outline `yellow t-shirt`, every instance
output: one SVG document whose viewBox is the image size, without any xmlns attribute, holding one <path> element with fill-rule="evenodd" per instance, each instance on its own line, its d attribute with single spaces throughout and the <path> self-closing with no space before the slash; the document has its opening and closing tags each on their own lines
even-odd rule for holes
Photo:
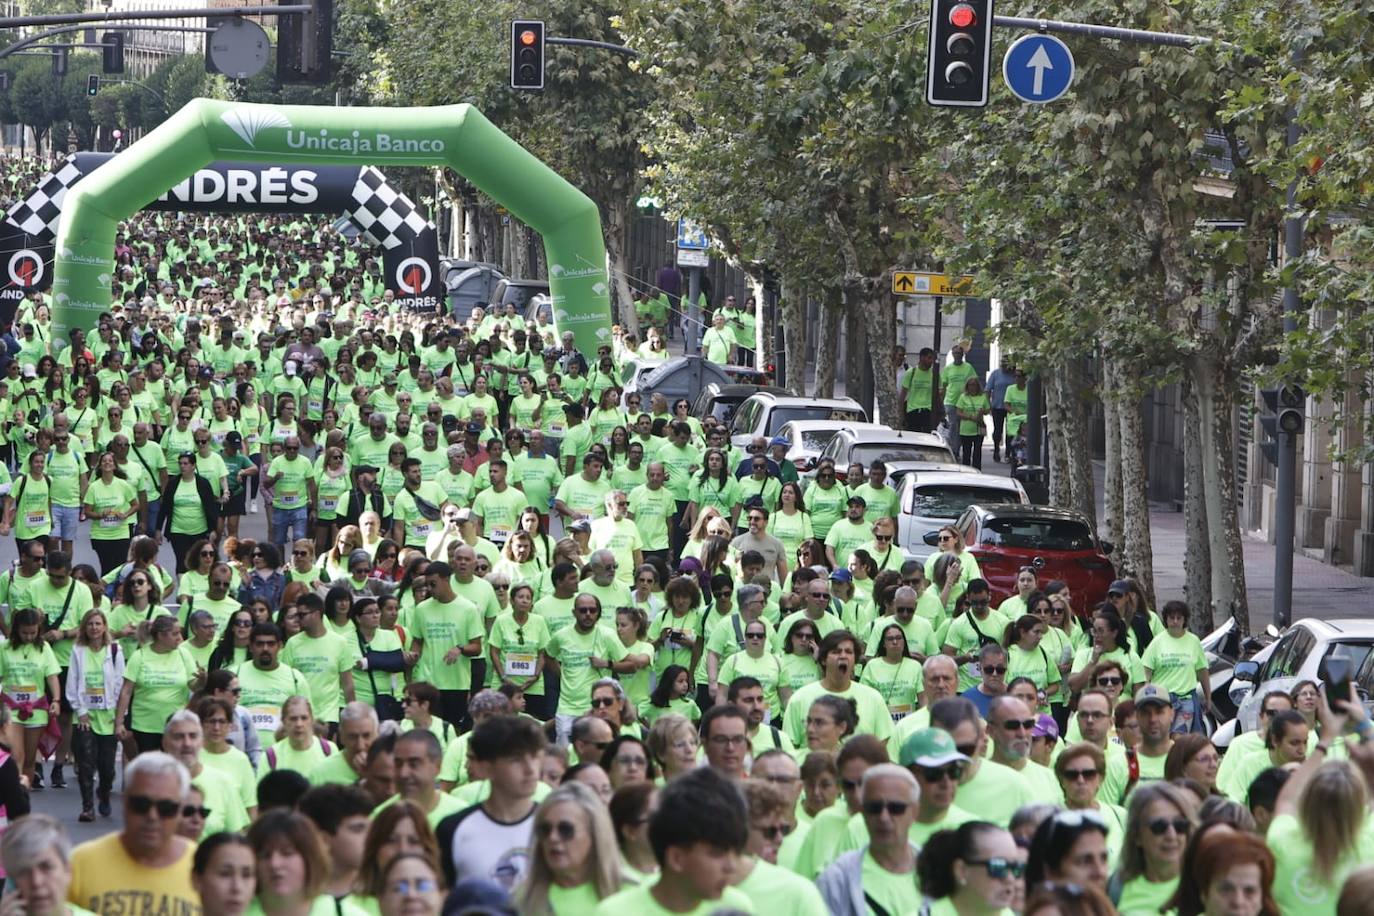
<svg viewBox="0 0 1374 916">
<path fill-rule="evenodd" d="M 200 897 L 191 884 L 191 868 L 196 844 L 178 839 L 184 849 L 176 862 L 162 868 L 150 868 L 139 863 L 128 854 L 117 832 L 76 846 L 71 858 L 72 878 L 68 893 L 69 902 L 98 913 L 139 912 L 165 913 L 171 916 L 197 916 L 201 912 Z"/>
</svg>

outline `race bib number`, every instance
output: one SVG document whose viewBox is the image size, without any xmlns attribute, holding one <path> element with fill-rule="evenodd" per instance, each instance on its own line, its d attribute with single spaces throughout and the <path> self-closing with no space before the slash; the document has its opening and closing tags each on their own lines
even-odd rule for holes
<svg viewBox="0 0 1374 916">
<path fill-rule="evenodd" d="M 99 525 L 103 528 L 117 528 L 128 523 L 125 519 L 117 515 L 112 514 L 108 514 L 101 517 Z"/>
<path fill-rule="evenodd" d="M 17 703 L 33 703 L 38 697 L 36 685 L 23 685 L 12 687 L 9 692 L 10 697 Z"/>
<path fill-rule="evenodd" d="M 422 540 L 427 538 L 432 530 L 432 526 L 428 521 L 412 523 L 409 527 L 411 538 L 417 540 Z"/>
<path fill-rule="evenodd" d="M 27 527 L 42 527 L 48 523 L 48 516 L 46 512 L 35 512 L 31 511 L 25 513 L 25 523 Z"/>
<path fill-rule="evenodd" d="M 222 446 L 226 435 L 227 435 L 227 431 L 211 431 L 211 435 L 212 443 L 217 447 Z"/>
<path fill-rule="evenodd" d="M 271 707 L 251 707 L 249 712 L 254 728 L 260 731 L 274 731 L 280 726 L 279 711 Z"/>
<path fill-rule="evenodd" d="M 499 546 L 504 544 L 511 536 L 513 532 L 511 526 L 493 526 L 490 530 L 488 534 L 489 539 Z"/>
<path fill-rule="evenodd" d="M 320 502 L 320 507 L 323 512 L 333 512 L 336 510 L 338 503 L 338 497 L 321 497 Z"/>
<path fill-rule="evenodd" d="M 103 685 L 96 686 L 88 685 L 83 692 L 85 705 L 88 709 L 95 710 L 104 710 L 109 708 L 107 704 L 107 695 Z"/>
<path fill-rule="evenodd" d="M 323 399 L 312 398 L 307 401 L 308 411 L 312 414 L 320 414 L 323 410 Z"/>
<path fill-rule="evenodd" d="M 566 429 L 566 423 L 556 420 L 550 422 L 549 428 L 552 435 L 562 436 Z"/>
<path fill-rule="evenodd" d="M 900 720 L 913 711 L 911 704 L 897 704 L 888 706 L 889 712 L 894 722 Z"/>
<path fill-rule="evenodd" d="M 505 675 L 510 676 L 525 677 L 534 676 L 537 656 L 531 653 L 524 653 L 508 652 L 505 656 Z"/>
<path fill-rule="evenodd" d="M 300 500 L 299 494 L 295 493 L 290 493 L 278 491 L 278 495 L 282 503 L 288 507 L 294 507 Z"/>
<path fill-rule="evenodd" d="M 974 679 L 981 680 L 981 665 L 976 662 L 970 662 L 965 667 L 968 674 Z"/>
</svg>

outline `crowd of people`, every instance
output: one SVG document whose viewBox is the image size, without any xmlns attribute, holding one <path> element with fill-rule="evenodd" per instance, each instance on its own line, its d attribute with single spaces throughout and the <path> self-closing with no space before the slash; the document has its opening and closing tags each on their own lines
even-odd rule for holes
<svg viewBox="0 0 1374 916">
<path fill-rule="evenodd" d="M 111 306 L 93 330 L 55 339 L 44 294 L 20 305 L 0 379 L 2 536 L 13 536 L 20 559 L 0 580 L 5 642 L 0 647 L 0 799 L 7 817 L 0 858 L 13 885 L 0 904 L 9 913 L 348 914 L 504 913 L 613 916 L 668 913 L 930 914 L 1257 914 L 1367 912 L 1374 840 L 1366 786 L 1374 771 L 1368 716 L 1310 683 L 1264 697 L 1259 731 L 1238 736 L 1222 758 L 1205 733 L 1208 663 L 1181 601 L 1154 608 L 1137 581 L 1122 578 L 1097 605 L 1025 567 L 1013 595 L 995 595 L 953 526 L 926 560 L 908 559 L 894 541 L 898 504 L 882 463 L 796 471 L 780 438 L 736 445 L 716 417 L 693 417 L 689 403 L 621 392 L 619 367 L 645 350 L 619 329 L 594 355 L 539 321 L 477 308 L 469 320 L 394 311 L 362 249 L 312 221 L 138 215 L 119 234 Z M 110 833 L 76 847 L 42 805 L 74 769 L 83 822 L 109 821 Z M 641 315 L 647 350 L 663 351 L 654 306 Z M 930 422 L 918 396 L 911 423 Z"/>
</svg>

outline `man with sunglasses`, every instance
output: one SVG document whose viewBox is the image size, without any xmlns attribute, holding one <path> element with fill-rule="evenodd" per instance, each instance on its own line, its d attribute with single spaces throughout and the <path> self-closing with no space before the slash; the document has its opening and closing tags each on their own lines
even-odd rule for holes
<svg viewBox="0 0 1374 916">
<path fill-rule="evenodd" d="M 992 701 L 986 718 L 988 733 L 993 745 L 991 760 L 1020 774 L 1021 778 L 1032 790 L 1037 801 L 1063 804 L 1063 793 L 1053 771 L 1031 759 L 1031 749 L 1037 722 L 1036 713 L 1020 700 L 1011 696 L 1001 696 Z"/>
<path fill-rule="evenodd" d="M 806 916 L 826 916 L 827 912 L 824 902 L 813 884 L 779 863 L 781 847 L 796 831 L 795 798 L 785 789 L 751 777 L 742 787 L 748 810 L 748 838 L 744 853 L 738 860 L 732 885 L 751 899 L 756 912 L 775 911 Z"/>
<path fill-rule="evenodd" d="M 33 588 L 43 580 L 47 549 L 42 539 L 28 542 L 19 553 L 17 568 L 0 577 L 0 602 L 6 606 L 6 621 L 10 618 L 16 610 L 35 606 L 31 597 Z"/>
<path fill-rule="evenodd" d="M 987 737 L 977 710 L 970 701 L 958 697 L 941 701 L 931 707 L 930 720 L 933 727 L 941 728 L 950 734 L 959 752 L 970 758 L 954 801 L 965 810 L 978 813 L 982 818 L 1003 827 L 1007 826 L 1015 812 L 1023 805 L 1037 800 L 1019 773 L 983 756 Z"/>
<path fill-rule="evenodd" d="M 1005 695 L 1007 690 L 1006 677 L 1008 666 L 1008 653 L 999 643 L 989 643 L 981 648 L 978 653 L 978 661 L 981 677 L 980 682 L 959 694 L 974 703 L 982 717 L 986 719 L 994 702 Z"/>
<path fill-rule="evenodd" d="M 920 601 L 916 589 L 902 585 L 893 594 L 891 608 L 893 613 L 877 618 L 868 629 L 865 640 L 866 651 L 871 657 L 882 653 L 881 634 L 888 626 L 895 625 L 903 630 L 912 659 L 923 664 L 929 658 L 940 654 L 940 645 L 931 623 L 916 612 Z"/>
<path fill-rule="evenodd" d="M 844 916 L 865 916 L 873 912 L 912 913 L 920 910 L 922 899 L 914 873 L 918 848 L 908 837 L 914 825 L 921 792 L 913 775 L 897 764 L 885 763 L 869 768 L 864 774 L 860 788 L 860 809 L 867 839 L 864 847 L 845 852 L 823 871 L 816 881 L 829 913 Z"/>
<path fill-rule="evenodd" d="M 71 855 L 72 878 L 67 899 L 95 913 L 128 912 L 134 901 L 148 912 L 193 914 L 200 912 L 200 896 L 190 881 L 196 844 L 176 834 L 192 779 L 184 766 L 170 755 L 155 751 L 142 753 L 124 771 L 124 814 L 122 830 L 79 845 Z"/>
</svg>

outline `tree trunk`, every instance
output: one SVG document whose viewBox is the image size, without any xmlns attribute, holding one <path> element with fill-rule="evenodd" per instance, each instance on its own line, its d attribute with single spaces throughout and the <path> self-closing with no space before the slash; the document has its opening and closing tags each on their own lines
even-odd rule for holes
<svg viewBox="0 0 1374 916">
<path fill-rule="evenodd" d="M 1092 389 L 1082 360 L 1070 359 L 1059 370 L 1065 382 L 1060 387 L 1065 427 L 1065 459 L 1068 464 L 1068 477 L 1070 488 L 1068 505 L 1086 516 L 1095 528 L 1097 519 L 1095 483 L 1092 463 L 1091 438 L 1088 423 L 1089 412 L 1086 406 L 1091 403 Z"/>
<path fill-rule="evenodd" d="M 806 347 L 805 328 L 805 296 L 803 290 L 791 284 L 783 284 L 778 307 L 782 323 L 784 354 L 784 377 L 778 381 L 779 385 L 789 388 L 803 395 L 805 391 Z"/>
<path fill-rule="evenodd" d="M 887 424 L 895 428 L 901 428 L 902 415 L 896 382 L 896 369 L 894 349 L 891 344 L 896 315 L 894 298 L 883 286 L 880 279 L 868 282 L 867 299 L 862 305 L 861 321 L 865 329 L 866 349 L 874 380 L 874 397 L 878 416 Z"/>
<path fill-rule="evenodd" d="M 1205 490 L 1205 453 L 1202 446 L 1201 419 L 1195 385 L 1186 376 L 1182 383 L 1184 414 L 1184 506 L 1186 546 L 1184 557 L 1185 599 L 1191 609 L 1190 630 L 1204 637 L 1213 627 L 1212 567 L 1210 546 L 1208 540 L 1208 515 Z"/>
<path fill-rule="evenodd" d="M 819 308 L 819 317 L 816 350 L 816 362 L 814 392 L 814 398 L 833 398 L 838 362 L 838 333 L 841 308 L 826 301 L 830 296 L 823 290 Z"/>
<path fill-rule="evenodd" d="M 1103 362 L 1102 401 L 1103 406 L 1105 442 L 1104 453 L 1104 525 L 1108 539 L 1120 549 L 1124 544 L 1124 508 L 1122 487 L 1120 421 L 1119 407 L 1114 392 L 1116 385 L 1114 374 L 1117 370 L 1113 362 L 1109 360 Z"/>
<path fill-rule="evenodd" d="M 846 395 L 863 404 L 862 378 L 863 368 L 866 362 L 864 358 L 864 324 L 861 312 L 864 302 L 861 292 L 850 286 L 844 292 L 842 297 L 845 346 L 844 359 L 844 382 Z"/>
<path fill-rule="evenodd" d="M 606 223 L 603 231 L 610 271 L 610 290 L 614 312 L 618 317 L 618 322 L 626 333 L 641 339 L 628 280 L 630 272 L 625 252 L 628 235 L 629 213 L 629 201 L 624 199 L 618 199 L 603 208 L 606 218 Z"/>
<path fill-rule="evenodd" d="M 1047 448 L 1048 454 L 1042 456 L 1042 463 L 1048 469 L 1049 503 L 1055 506 L 1066 506 L 1071 503 L 1072 493 L 1071 474 L 1069 460 L 1070 451 L 1067 434 L 1071 424 L 1065 405 L 1068 399 L 1064 397 L 1065 377 L 1062 366 L 1053 366 L 1046 372 L 1042 381 L 1046 416 L 1046 424 L 1049 436 Z"/>
<path fill-rule="evenodd" d="M 530 268 L 528 255 L 529 249 L 528 240 L 531 230 L 512 216 L 509 227 L 511 239 L 511 247 L 513 272 L 512 276 L 522 279 L 528 279 L 530 275 Z"/>
<path fill-rule="evenodd" d="M 1203 462 L 1204 488 L 1207 512 L 1207 541 L 1210 546 L 1213 602 L 1218 617 L 1235 616 L 1243 633 L 1249 632 L 1249 616 L 1243 551 L 1236 500 L 1233 417 L 1235 392 L 1239 386 L 1239 379 L 1228 363 L 1219 361 L 1215 353 L 1204 352 L 1188 360 L 1188 369 L 1197 394 L 1201 453 L 1208 459 Z"/>
<path fill-rule="evenodd" d="M 1147 598 L 1154 607 L 1153 574 L 1153 561 L 1148 498 L 1148 478 L 1145 451 L 1144 420 L 1138 395 L 1118 368 L 1115 374 L 1119 385 L 1117 390 L 1120 437 L 1124 543 L 1123 555 L 1128 573 L 1138 580 Z"/>
</svg>

